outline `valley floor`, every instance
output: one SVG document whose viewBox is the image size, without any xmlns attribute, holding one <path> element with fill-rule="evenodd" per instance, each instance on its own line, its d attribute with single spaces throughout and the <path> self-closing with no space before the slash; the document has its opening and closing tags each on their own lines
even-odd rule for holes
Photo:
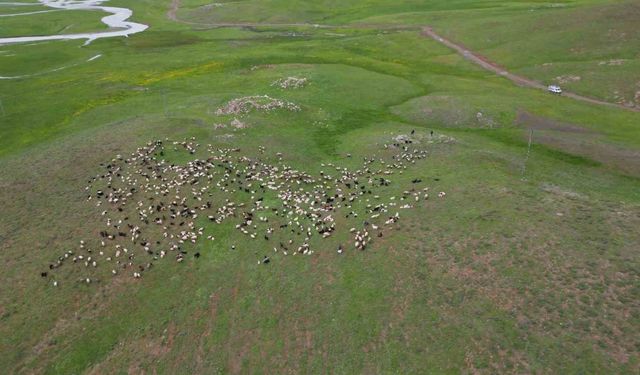
<svg viewBox="0 0 640 375">
<path fill-rule="evenodd" d="M 0 367 L 8 373 L 513 373 L 637 373 L 640 369 L 637 332 L 640 327 L 640 133 L 637 11 L 636 2 L 588 0 L 565 2 L 375 0 L 207 2 L 200 0 L 130 2 L 111 0 L 109 6 L 132 8 L 134 20 L 150 28 L 127 38 L 104 38 L 85 45 L 83 40 L 0 45 L 0 76 L 16 78 L 0 80 L 0 208 Z M 35 20 L 0 28 L 0 37 L 100 29 L 99 16 L 56 12 L 3 18 Z M 286 231 L 335 207 L 333 215 L 313 235 Z M 0 5 L 0 14 L 22 11 L 41 11 L 37 6 Z M 557 83 L 576 95 L 555 96 L 539 89 Z M 292 206 L 291 196 L 306 197 L 309 190 L 324 196 Z M 275 189 L 246 182 L 257 175 Z M 355 243 L 368 227 L 364 251 Z M 293 177 L 278 185 L 280 172 Z M 336 229 L 322 238 L 333 221 Z"/>
</svg>

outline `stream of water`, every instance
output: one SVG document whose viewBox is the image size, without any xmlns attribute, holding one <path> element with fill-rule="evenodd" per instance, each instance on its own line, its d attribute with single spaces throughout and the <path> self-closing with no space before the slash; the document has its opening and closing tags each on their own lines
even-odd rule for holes
<svg viewBox="0 0 640 375">
<path fill-rule="evenodd" d="M 101 19 L 102 22 L 111 28 L 111 30 L 89 33 L 65 34 L 33 36 L 28 36 L 0 38 L 0 44 L 20 43 L 59 40 L 87 39 L 87 44 L 96 39 L 114 37 L 128 36 L 145 30 L 149 27 L 144 24 L 128 21 L 133 13 L 130 9 L 126 8 L 104 6 L 101 4 L 108 0 L 40 0 L 39 3 L 18 3 L 28 5 L 36 5 L 41 4 L 48 7 L 60 10 L 99 10 L 110 14 Z M 14 3 L 0 3 L 9 5 Z"/>
</svg>

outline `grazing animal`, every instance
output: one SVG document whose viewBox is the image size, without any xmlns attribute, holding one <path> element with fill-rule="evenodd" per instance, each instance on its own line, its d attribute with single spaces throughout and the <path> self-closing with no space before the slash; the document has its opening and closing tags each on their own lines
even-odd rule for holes
<svg viewBox="0 0 640 375">
<path fill-rule="evenodd" d="M 407 168 L 407 164 L 426 157 L 428 151 L 410 150 L 412 139 L 404 135 L 394 143 L 396 154 L 385 160 L 387 156 L 363 158 L 364 164 L 361 169 L 353 170 L 330 163 L 321 163 L 322 167 L 335 168 L 337 174 L 332 177 L 325 168 L 317 178 L 289 167 L 272 165 L 265 161 L 244 156 L 235 157 L 231 153 L 241 149 L 215 149 L 208 144 L 209 157 L 202 160 L 196 159 L 185 164 L 175 164 L 156 159 L 158 155 L 163 156 L 163 141 L 150 142 L 128 158 L 116 157 L 110 164 L 102 163 L 106 173 L 90 178 L 89 185 L 102 179 L 105 183 L 99 193 L 88 197 L 98 200 L 97 206 L 110 206 L 102 215 L 107 215 L 107 229 L 100 232 L 98 254 L 109 262 L 115 262 L 112 272 L 115 276 L 121 270 L 130 270 L 136 279 L 152 266 L 149 262 L 144 268 L 138 261 L 141 255 L 158 260 L 173 253 L 177 262 L 186 261 L 187 252 L 180 249 L 187 243 L 196 243 L 202 236 L 213 241 L 213 236 L 204 234 L 204 228 L 195 227 L 195 219 L 200 215 L 213 224 L 221 224 L 227 219 L 243 219 L 235 228 L 249 239 L 256 240 L 261 232 L 265 241 L 279 241 L 279 248 L 274 246 L 274 252 L 282 251 L 283 255 L 313 254 L 310 244 L 316 234 L 326 239 L 337 231 L 333 217 L 357 218 L 365 215 L 364 228 L 350 228 L 357 249 L 364 251 L 372 239 L 367 229 L 375 230 L 379 238 L 383 235 L 376 223 L 380 217 L 389 217 L 385 224 L 393 224 L 399 220 L 399 215 L 389 216 L 391 207 L 410 208 L 410 205 L 399 206 L 400 201 L 429 195 L 415 191 L 416 187 L 392 199 L 390 203 L 368 204 L 371 198 L 379 201 L 380 195 L 372 195 L 377 188 L 394 184 L 390 176 Z M 103 264 L 103 258 L 92 259 L 90 245 L 81 240 L 79 247 L 87 252 L 74 256 L 70 251 L 50 266 L 51 270 L 60 267 L 65 258 L 72 258 L 74 263 L 97 266 Z M 228 194 L 235 194 L 236 189 L 251 196 L 251 202 L 234 202 L 229 197 L 217 208 L 205 196 L 212 197 L 215 189 Z M 198 145 L 191 141 L 173 142 L 175 151 L 182 146 L 192 155 Z M 275 190 L 280 201 L 270 208 L 271 200 L 256 196 L 265 193 L 266 189 Z M 271 221 L 260 213 L 274 212 L 275 223 L 264 232 L 260 225 Z M 120 220 L 121 215 L 109 217 L 113 211 L 128 213 L 131 205 L 137 212 Z M 149 224 L 161 227 L 145 240 Z M 267 254 L 261 259 L 256 251 L 258 265 L 271 263 Z M 365 199 L 366 211 L 355 208 Z M 100 279 L 86 279 L 87 283 L 99 283 Z M 343 244 L 337 247 L 338 254 L 343 254 Z M 413 185 L 422 182 L 420 178 L 413 178 Z M 125 240 L 130 242 L 130 249 L 123 247 Z M 193 257 L 198 259 L 202 253 L 196 252 Z M 343 230 L 349 230 L 346 222 Z M 236 244 L 228 246 L 235 250 Z M 414 128 L 410 135 L 417 134 Z M 179 178 L 169 176 L 175 173 Z M 44 271 L 42 277 L 49 276 Z"/>
</svg>

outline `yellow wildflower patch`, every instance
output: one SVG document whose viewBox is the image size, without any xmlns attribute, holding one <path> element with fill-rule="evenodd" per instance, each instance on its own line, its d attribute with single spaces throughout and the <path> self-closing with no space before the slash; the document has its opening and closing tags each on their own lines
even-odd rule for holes
<svg viewBox="0 0 640 375">
<path fill-rule="evenodd" d="M 213 71 L 219 70 L 223 64 L 219 62 L 212 62 L 194 67 L 190 67 L 172 70 L 164 72 L 145 74 L 142 79 L 138 80 L 136 83 L 140 85 L 149 85 L 161 81 L 194 75 L 202 74 Z"/>
<path fill-rule="evenodd" d="M 117 94 L 103 98 L 91 100 L 89 101 L 83 106 L 77 110 L 72 114 L 72 117 L 76 117 L 84 113 L 97 107 L 116 103 L 123 100 L 128 97 L 135 93 L 132 92 L 122 92 Z"/>
</svg>

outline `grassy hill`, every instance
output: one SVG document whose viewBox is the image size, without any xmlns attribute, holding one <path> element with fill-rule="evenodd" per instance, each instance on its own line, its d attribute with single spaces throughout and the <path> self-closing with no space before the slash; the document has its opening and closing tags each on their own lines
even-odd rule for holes
<svg viewBox="0 0 640 375">
<path fill-rule="evenodd" d="M 42 43 L 0 46 L 0 77 L 23 77 L 0 80 L 0 283 L 0 367 L 11 373 L 635 373 L 640 369 L 638 352 L 640 241 L 640 113 L 580 102 L 517 86 L 475 65 L 419 32 L 423 24 L 520 74 L 546 83 L 564 75 L 564 86 L 582 94 L 614 102 L 634 100 L 640 38 L 634 25 L 637 4 L 626 1 L 523 2 L 519 1 L 250 1 L 213 3 L 194 1 L 112 1 L 108 5 L 131 7 L 135 21 L 151 25 L 147 31 L 127 38 Z M 162 258 L 138 280 L 128 271 L 112 276 L 110 266 L 86 267 L 80 262 L 49 271 L 48 266 L 69 249 L 80 253 L 79 240 L 96 245 L 105 220 L 85 191 L 87 180 L 105 171 L 101 165 L 157 139 L 197 139 L 203 159 L 205 146 L 240 148 L 240 155 L 277 163 L 277 152 L 293 168 L 316 175 L 329 163 L 357 170 L 363 158 L 387 154 L 383 146 L 412 131 L 429 157 L 390 177 L 392 184 L 376 193 L 386 202 L 414 187 L 413 180 L 430 189 L 430 198 L 403 212 L 399 222 L 364 251 L 355 250 L 348 230 L 366 218 L 363 206 L 358 219 L 339 217 L 337 234 L 325 240 L 312 239 L 314 254 L 294 257 L 272 251 L 273 244 L 241 235 L 231 223 L 197 222 L 217 240 L 185 245 L 185 262 Z M 254 111 L 240 116 L 215 113 L 233 99 L 264 95 L 296 104 L 301 110 Z M 20 16 L 20 27 L 56 31 L 74 24 L 74 32 L 102 29 L 92 12 L 79 24 L 75 13 L 56 12 L 51 24 L 38 23 L 38 16 Z M 286 90 L 273 83 L 290 76 L 307 78 L 305 87 Z M 193 158 L 189 153 L 166 151 L 171 163 L 182 164 Z M 236 201 L 251 204 L 250 197 L 237 193 Z M 257 264 L 268 253 L 270 264 Z"/>
</svg>

